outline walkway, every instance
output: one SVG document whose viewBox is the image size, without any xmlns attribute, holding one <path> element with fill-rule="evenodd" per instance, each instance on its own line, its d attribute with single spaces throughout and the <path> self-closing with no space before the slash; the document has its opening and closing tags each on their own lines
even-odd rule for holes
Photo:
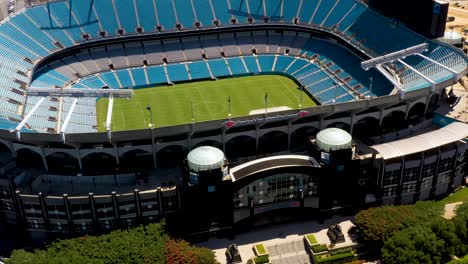
<svg viewBox="0 0 468 264">
<path fill-rule="evenodd" d="M 310 258 L 305 249 L 304 240 L 297 240 L 295 241 L 268 246 L 266 247 L 269 252 L 270 256 L 270 262 L 274 264 L 302 264 L 311 263 Z"/>
<path fill-rule="evenodd" d="M 448 220 L 453 219 L 456 215 L 456 211 L 459 205 L 463 203 L 464 202 L 455 202 L 457 203 L 446 204 L 444 209 L 444 213 L 443 213 L 442 217 Z"/>
</svg>

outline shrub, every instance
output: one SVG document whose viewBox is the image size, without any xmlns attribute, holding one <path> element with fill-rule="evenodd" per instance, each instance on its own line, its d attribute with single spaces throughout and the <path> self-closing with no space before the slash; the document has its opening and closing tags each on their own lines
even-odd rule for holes
<svg viewBox="0 0 468 264">
<path fill-rule="evenodd" d="M 315 245 L 311 247 L 313 252 L 316 253 L 318 253 L 328 251 L 328 249 L 326 245 L 322 244 L 317 244 L 319 245 Z"/>
<path fill-rule="evenodd" d="M 268 263 L 269 261 L 269 256 L 267 255 L 263 255 L 261 256 L 255 257 L 254 260 L 255 264 L 259 264 Z"/>
<path fill-rule="evenodd" d="M 320 263 L 324 263 L 328 264 L 333 263 L 345 263 L 353 261 L 357 259 L 357 256 L 355 256 L 354 252 L 351 251 L 351 252 L 333 255 L 331 256 L 316 256 L 314 257 L 314 261 L 316 264 Z"/>
<path fill-rule="evenodd" d="M 318 243 L 314 235 L 312 234 L 308 234 L 307 236 L 306 234 L 306 239 L 308 240 L 311 245 L 316 244 Z"/>
<path fill-rule="evenodd" d="M 342 254 L 347 253 L 352 251 L 352 249 L 350 248 L 344 248 L 346 249 L 341 249 L 333 251 L 329 254 L 333 255 Z"/>
<path fill-rule="evenodd" d="M 256 251 L 259 255 L 263 255 L 267 254 L 267 250 L 265 248 L 263 244 L 257 244 L 255 245 Z"/>
</svg>

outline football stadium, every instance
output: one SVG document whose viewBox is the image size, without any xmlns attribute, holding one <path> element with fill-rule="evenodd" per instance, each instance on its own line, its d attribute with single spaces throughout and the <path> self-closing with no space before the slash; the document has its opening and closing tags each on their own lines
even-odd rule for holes
<svg viewBox="0 0 468 264">
<path fill-rule="evenodd" d="M 434 113 L 450 94 L 449 89 L 468 73 L 468 57 L 459 49 L 416 33 L 398 21 L 384 16 L 359 0 L 61 0 L 57 1 L 30 1 L 26 7 L 0 22 L 0 229 L 6 237 L 21 234 L 24 241 L 44 241 L 58 236 L 100 233 L 165 219 L 183 235 L 208 236 L 213 233 L 230 235 L 238 229 L 297 217 L 324 218 L 338 212 L 354 212 L 360 208 L 385 204 L 409 204 L 446 195 L 460 186 L 468 175 L 468 125 Z"/>
</svg>

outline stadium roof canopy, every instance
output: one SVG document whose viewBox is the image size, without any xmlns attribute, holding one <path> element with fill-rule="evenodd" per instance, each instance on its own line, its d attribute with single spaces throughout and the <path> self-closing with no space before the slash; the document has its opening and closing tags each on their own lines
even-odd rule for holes
<svg viewBox="0 0 468 264">
<path fill-rule="evenodd" d="M 318 133 L 316 139 L 317 145 L 321 150 L 329 152 L 329 151 L 345 149 L 352 147 L 352 136 L 346 131 L 339 128 L 328 128 L 323 130 Z"/>
<path fill-rule="evenodd" d="M 193 150 L 189 153 L 187 158 L 190 169 L 196 172 L 211 170 L 221 168 L 224 164 L 225 156 L 223 152 L 217 148 L 209 146 L 203 146 L 197 148 Z"/>
<path fill-rule="evenodd" d="M 385 160 L 417 153 L 435 148 L 458 141 L 467 137 L 468 137 L 468 124 L 457 122 L 451 124 L 437 130 L 416 136 L 410 138 L 373 146 L 370 146 L 379 153 Z"/>
</svg>

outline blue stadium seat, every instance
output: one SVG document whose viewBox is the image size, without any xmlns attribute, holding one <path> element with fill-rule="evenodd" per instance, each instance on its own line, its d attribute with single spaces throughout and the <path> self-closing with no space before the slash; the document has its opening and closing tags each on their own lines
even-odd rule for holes
<svg viewBox="0 0 468 264">
<path fill-rule="evenodd" d="M 284 7 L 283 2 L 285 1 L 281 0 L 270 0 L 268 1 L 264 1 L 267 14 L 273 22 L 274 21 L 279 21 L 283 20 L 283 17 L 281 13 Z"/>
<path fill-rule="evenodd" d="M 159 66 L 154 66 L 146 68 L 150 84 L 167 84 L 168 81 L 165 74 L 163 66 L 157 65 Z"/>
<path fill-rule="evenodd" d="M 245 56 L 243 58 L 247 66 L 249 72 L 252 73 L 257 73 L 261 71 L 258 67 L 257 62 L 254 56 Z"/>
<path fill-rule="evenodd" d="M 9 36 L 14 38 L 16 42 L 26 46 L 31 50 L 43 57 L 47 56 L 51 51 L 38 44 L 37 43 L 37 42 L 28 37 L 23 33 L 21 29 L 18 29 L 14 27 L 8 22 L 1 24 L 2 33 L 3 32 Z M 18 46 L 17 44 L 12 47 Z"/>
<path fill-rule="evenodd" d="M 286 68 L 293 62 L 294 58 L 286 56 L 278 56 L 277 59 L 274 71 L 281 72 L 285 72 Z"/>
<path fill-rule="evenodd" d="M 95 38 L 99 37 L 100 28 L 99 26 L 99 22 L 94 12 L 92 3 L 97 1 L 91 0 L 79 0 L 79 4 L 73 3 L 75 2 L 70 2 L 70 7 L 72 11 L 85 33 L 89 34 L 90 38 Z"/>
<path fill-rule="evenodd" d="M 212 5 L 213 4 L 216 16 L 216 18 L 220 21 L 222 25 L 228 25 L 230 24 L 231 16 L 229 8 L 227 3 L 226 0 L 219 0 L 215 1 L 211 0 Z"/>
<path fill-rule="evenodd" d="M 198 20 L 201 22 L 202 26 L 209 26 L 213 25 L 213 21 L 215 20 L 215 17 L 213 17 L 213 13 L 212 8 L 210 4 L 210 0 L 192 0 L 192 2 L 195 1 L 196 5 L 195 4 L 195 9 Z"/>
<path fill-rule="evenodd" d="M 350 1 L 340 1 L 333 11 L 332 11 L 328 17 L 329 18 L 324 18 L 323 25 L 330 28 L 338 24 L 338 23 L 346 14 L 356 3 L 357 2 L 353 1 L 349 0 Z M 330 1 L 328 2 L 332 2 L 334 1 Z"/>
<path fill-rule="evenodd" d="M 229 76 L 230 74 L 226 64 L 225 61 L 226 60 L 220 59 L 216 60 L 209 60 L 208 62 L 210 66 L 210 68 L 214 76 L 217 77 Z"/>
<path fill-rule="evenodd" d="M 32 21 L 28 20 L 26 16 L 14 16 L 10 21 L 12 24 L 21 29 L 22 32 L 30 38 L 40 43 L 50 51 L 57 49 L 58 48 L 54 45 L 52 40 L 42 31 L 38 28 L 33 26 L 31 26 L 31 22 Z"/>
<path fill-rule="evenodd" d="M 109 35 L 113 36 L 117 34 L 118 26 L 118 25 L 116 17 L 113 6 L 112 5 L 112 0 L 100 0 L 98 1 L 94 1 L 94 3 L 96 10 L 99 10 L 98 15 L 98 19 L 100 22 L 102 26 L 104 31 Z"/>
<path fill-rule="evenodd" d="M 317 8 L 318 0 L 309 0 L 307 1 L 302 1 L 302 5 L 300 9 L 300 11 L 299 18 L 301 23 L 303 23 L 307 24 L 311 18 L 316 8 Z"/>
<path fill-rule="evenodd" d="M 75 42 L 82 39 L 82 33 L 81 28 L 79 24 L 75 19 L 71 12 L 70 12 L 68 0 L 63 2 L 51 2 L 46 4 L 47 11 L 50 15 L 52 20 L 56 21 L 56 27 L 60 29 L 66 30 L 67 34 L 73 38 Z M 95 1 L 96 4 L 102 1 Z"/>
<path fill-rule="evenodd" d="M 144 32 L 151 32 L 155 30 L 156 28 L 157 23 L 156 18 L 156 12 L 154 4 L 154 1 L 142 0 L 135 0 L 136 4 L 136 7 L 138 11 L 140 26 L 143 28 Z"/>
<path fill-rule="evenodd" d="M 154 2 L 156 2 L 156 7 L 159 18 L 159 22 L 163 27 L 166 30 L 174 30 L 177 23 L 176 17 L 174 13 L 174 9 L 171 0 L 159 0 Z"/>
<path fill-rule="evenodd" d="M 228 61 L 228 63 L 233 75 L 243 74 L 247 73 L 247 72 L 240 58 L 229 58 Z"/>
<path fill-rule="evenodd" d="M 120 82 L 122 89 L 123 87 L 128 88 L 133 87 L 134 85 L 131 78 L 129 73 L 127 69 L 121 69 L 123 70 L 118 70 L 115 72 Z"/>
<path fill-rule="evenodd" d="M 269 55 L 264 55 L 266 56 L 260 55 L 262 56 L 257 56 L 258 61 L 262 72 L 268 72 L 272 71 L 275 59 L 275 56 Z"/>
<path fill-rule="evenodd" d="M 171 64 L 166 66 L 168 73 L 170 81 L 173 82 L 184 81 L 189 80 L 189 76 L 188 75 L 187 70 L 184 64 Z"/>
<path fill-rule="evenodd" d="M 146 80 L 144 69 L 140 68 L 133 68 L 135 69 L 130 69 L 130 73 L 132 74 L 134 82 L 135 82 L 135 86 L 144 86 L 148 85 L 147 81 Z"/>
<path fill-rule="evenodd" d="M 120 23 L 121 27 L 125 30 L 126 33 L 135 33 L 138 26 L 136 18 L 136 14 L 134 2 L 133 0 L 117 0 L 119 1 L 114 1 L 117 12 L 118 20 Z"/>
<path fill-rule="evenodd" d="M 43 5 L 27 9 L 24 12 L 34 23 L 38 25 L 39 29 L 51 35 L 55 40 L 59 42 L 66 47 L 74 46 L 74 40 L 69 37 L 63 29 L 56 24 L 54 20 L 50 19 L 50 17 L 47 12 Z"/>
<path fill-rule="evenodd" d="M 106 73 L 102 73 L 100 76 L 105 83 L 106 83 L 109 88 L 116 89 L 120 88 L 117 80 L 113 72 L 104 72 Z"/>
<path fill-rule="evenodd" d="M 189 68 L 191 77 L 192 77 L 192 80 L 198 79 L 202 79 L 209 78 L 211 77 L 208 69 L 205 62 L 203 61 L 198 61 L 190 63 L 187 64 Z"/>
<path fill-rule="evenodd" d="M 287 22 L 292 22 L 293 20 L 297 15 L 299 9 L 300 1 L 301 0 L 289 0 L 287 4 L 283 3 L 284 15 L 284 16 L 283 20 Z"/>
<path fill-rule="evenodd" d="M 179 23 L 181 23 L 184 29 L 185 28 L 193 28 L 196 21 L 193 11 L 192 7 L 191 0 L 172 0 L 175 5 L 178 19 L 179 19 Z"/>
</svg>

